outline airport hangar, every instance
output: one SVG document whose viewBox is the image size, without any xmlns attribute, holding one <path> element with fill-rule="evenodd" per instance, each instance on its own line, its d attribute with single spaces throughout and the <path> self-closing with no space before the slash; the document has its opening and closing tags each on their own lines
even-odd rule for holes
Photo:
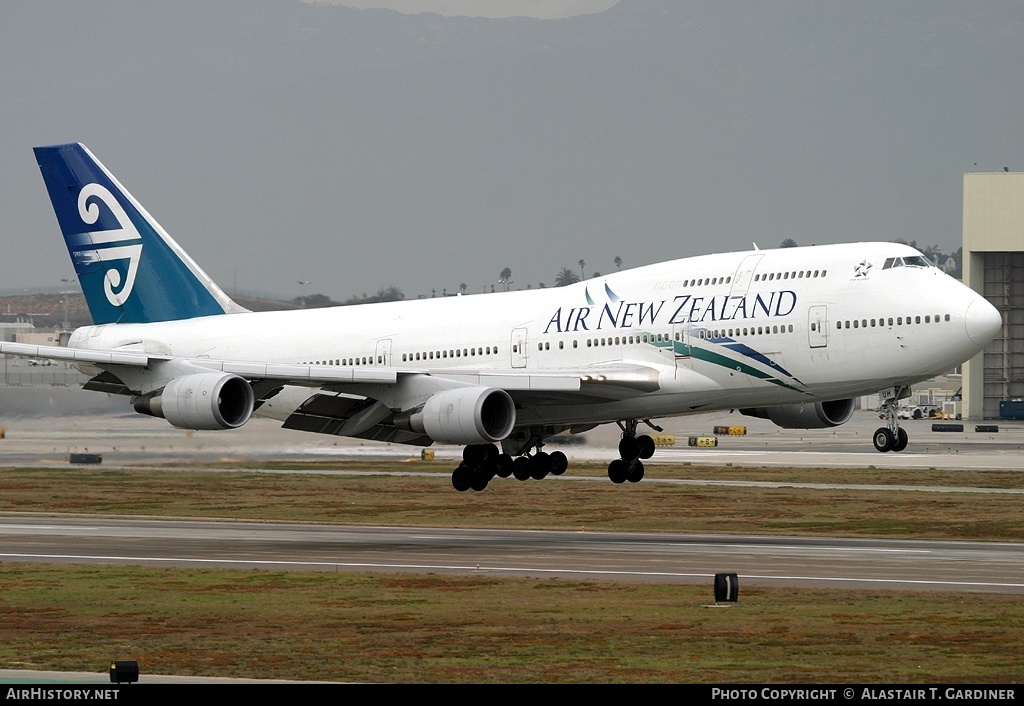
<svg viewBox="0 0 1024 706">
<path fill-rule="evenodd" d="M 995 419 L 1001 417 L 1001 402 L 1004 410 L 1024 412 L 1024 172 L 1011 172 L 1005 168 L 1002 172 L 986 173 L 973 172 L 964 174 L 963 191 L 963 282 L 980 293 L 1000 311 L 1003 321 L 1002 330 L 983 352 L 966 363 L 963 369 L 963 408 L 968 419 Z"/>
</svg>

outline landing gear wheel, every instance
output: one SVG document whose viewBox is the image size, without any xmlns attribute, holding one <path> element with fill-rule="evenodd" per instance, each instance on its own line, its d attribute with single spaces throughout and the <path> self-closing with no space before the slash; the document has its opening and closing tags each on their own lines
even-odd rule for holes
<svg viewBox="0 0 1024 706">
<path fill-rule="evenodd" d="M 515 478 L 520 481 L 527 481 L 532 475 L 533 462 L 528 456 L 521 456 L 514 459 L 512 472 Z"/>
<path fill-rule="evenodd" d="M 608 477 L 613 483 L 620 484 L 624 483 L 627 479 L 629 468 L 626 462 L 621 459 L 611 461 L 608 467 Z"/>
<path fill-rule="evenodd" d="M 635 438 L 636 439 L 638 450 L 638 457 L 641 459 L 649 459 L 654 455 L 656 447 L 655 443 L 652 437 L 648 435 L 642 435 Z"/>
<path fill-rule="evenodd" d="M 471 466 L 476 466 L 484 460 L 484 451 L 482 445 L 466 445 L 463 449 L 463 462 Z"/>
<path fill-rule="evenodd" d="M 903 451 L 907 446 L 909 441 L 908 434 L 904 429 L 900 428 L 897 432 L 896 438 L 891 450 L 895 452 Z"/>
<path fill-rule="evenodd" d="M 496 461 L 500 454 L 499 448 L 492 444 L 481 444 L 484 463 L 492 464 Z"/>
<path fill-rule="evenodd" d="M 537 480 L 543 480 L 548 474 L 552 467 L 550 456 L 544 452 L 537 452 L 532 459 L 533 464 L 531 476 Z"/>
<path fill-rule="evenodd" d="M 642 480 L 644 476 L 644 466 L 641 461 L 637 460 L 631 466 L 628 471 L 626 479 L 631 483 L 636 483 Z"/>
<path fill-rule="evenodd" d="M 563 474 L 568 468 L 568 460 L 565 454 L 560 451 L 555 451 L 550 454 L 551 470 L 551 474 L 558 476 Z"/>
<path fill-rule="evenodd" d="M 496 476 L 503 478 L 507 478 L 512 475 L 514 463 L 512 457 L 503 453 L 498 455 L 496 463 Z"/>
<path fill-rule="evenodd" d="M 637 437 L 629 434 L 622 437 L 618 445 L 618 450 L 621 458 L 628 461 L 639 457 L 639 445 Z"/>
<path fill-rule="evenodd" d="M 473 473 L 465 463 L 461 463 L 452 473 L 452 482 L 453 486 L 457 491 L 464 492 L 470 488 L 473 477 Z"/>
<path fill-rule="evenodd" d="M 472 472 L 470 488 L 475 491 L 483 491 L 487 486 L 493 475 L 482 467 Z"/>
<path fill-rule="evenodd" d="M 891 431 L 887 428 L 883 427 L 875 430 L 873 437 L 873 443 L 877 451 L 884 452 L 891 450 L 896 442 Z"/>
</svg>

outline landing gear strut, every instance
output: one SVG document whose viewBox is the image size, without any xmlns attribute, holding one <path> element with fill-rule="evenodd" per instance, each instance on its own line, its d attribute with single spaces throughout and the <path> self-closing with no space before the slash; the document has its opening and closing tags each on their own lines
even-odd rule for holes
<svg viewBox="0 0 1024 706">
<path fill-rule="evenodd" d="M 879 396 L 883 398 L 882 409 L 887 425 L 876 430 L 873 436 L 873 443 L 877 451 L 882 452 L 893 451 L 897 452 L 902 451 L 908 446 L 908 433 L 900 427 L 896 411 L 898 400 L 909 396 L 911 388 L 904 386 L 894 386 L 881 391 Z"/>
<path fill-rule="evenodd" d="M 640 459 L 648 459 L 653 456 L 655 449 L 655 443 L 652 437 L 645 435 L 636 436 L 636 431 L 638 424 L 638 419 L 628 419 L 618 423 L 622 433 L 618 447 L 620 458 L 611 461 L 608 467 L 608 476 L 613 483 L 620 484 L 628 481 L 634 483 L 639 482 L 644 476 L 644 465 Z M 648 420 L 644 420 L 646 424 L 657 431 L 662 431 Z"/>
</svg>

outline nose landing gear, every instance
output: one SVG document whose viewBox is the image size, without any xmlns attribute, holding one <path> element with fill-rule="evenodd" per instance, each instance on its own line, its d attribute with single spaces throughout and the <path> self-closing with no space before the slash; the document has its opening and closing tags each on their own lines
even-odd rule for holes
<svg viewBox="0 0 1024 706">
<path fill-rule="evenodd" d="M 910 395 L 910 388 L 906 386 L 895 386 L 881 390 L 880 395 L 882 399 L 882 411 L 886 419 L 886 426 L 875 430 L 873 437 L 873 444 L 877 451 L 882 452 L 893 451 L 897 452 L 902 451 L 908 446 L 908 434 L 904 429 L 900 428 L 896 410 L 898 401 Z"/>
</svg>

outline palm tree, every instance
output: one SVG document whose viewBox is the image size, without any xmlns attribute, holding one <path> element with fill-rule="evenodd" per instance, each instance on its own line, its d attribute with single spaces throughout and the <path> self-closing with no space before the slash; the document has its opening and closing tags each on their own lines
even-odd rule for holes
<svg viewBox="0 0 1024 706">
<path fill-rule="evenodd" d="M 585 260 L 581 259 L 578 262 L 581 272 L 581 279 L 585 278 L 584 270 L 585 264 Z"/>
<path fill-rule="evenodd" d="M 580 279 L 575 272 L 567 267 L 563 267 L 556 275 L 555 280 L 555 286 L 566 286 L 580 281 Z"/>
<path fill-rule="evenodd" d="M 785 238 L 782 242 L 780 246 L 782 248 L 787 248 L 798 247 L 798 243 L 794 239 L 790 238 Z"/>
<path fill-rule="evenodd" d="M 399 288 L 394 285 L 390 285 L 386 287 L 381 286 L 378 291 L 378 301 L 386 302 L 393 301 L 399 301 L 404 300 L 405 296 L 403 292 Z"/>
<path fill-rule="evenodd" d="M 616 256 L 613 261 L 618 271 L 619 270 L 620 270 L 623 263 L 623 260 L 620 256 Z"/>
<path fill-rule="evenodd" d="M 464 295 L 468 289 L 468 285 L 465 283 L 461 283 L 459 286 L 460 293 Z"/>
<path fill-rule="evenodd" d="M 509 286 L 512 282 L 511 278 L 512 272 L 510 268 L 506 267 L 499 273 L 499 283 L 503 283 L 505 287 L 505 291 L 508 291 Z"/>
</svg>

